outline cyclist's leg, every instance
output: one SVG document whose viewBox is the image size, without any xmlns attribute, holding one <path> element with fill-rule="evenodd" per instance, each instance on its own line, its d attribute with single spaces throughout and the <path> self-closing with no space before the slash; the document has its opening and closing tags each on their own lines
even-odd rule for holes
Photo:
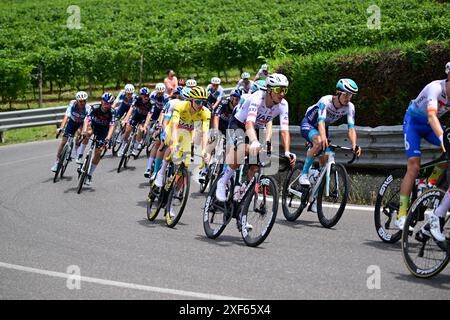
<svg viewBox="0 0 450 320">
<path fill-rule="evenodd" d="M 403 128 L 407 161 L 407 171 L 402 181 L 400 189 L 400 206 L 398 216 L 398 223 L 401 219 L 405 219 L 408 209 L 411 191 L 412 191 L 414 184 L 420 170 L 421 158 L 420 144 L 421 134 L 421 128 L 423 125 L 417 122 L 406 113 L 404 120 Z M 401 222 L 398 226 L 402 229 Z"/>
<path fill-rule="evenodd" d="M 308 122 L 306 117 L 302 122 L 301 129 L 301 134 L 303 138 L 313 145 L 310 149 L 308 149 L 303 168 L 302 173 L 300 177 L 300 183 L 308 185 L 310 180 L 307 179 L 307 175 L 314 161 L 314 158 L 317 153 L 319 153 L 322 148 L 321 144 L 322 142 L 318 129 Z"/>
<path fill-rule="evenodd" d="M 431 174 L 428 178 L 428 183 L 433 186 L 437 185 L 437 183 L 441 175 L 446 171 L 447 165 L 445 162 L 444 164 L 440 164 L 435 166 Z M 434 132 L 430 126 L 427 131 L 425 136 L 425 140 L 434 145 L 438 146 L 442 145 L 439 139 Z"/>
<path fill-rule="evenodd" d="M 96 143 L 94 157 L 93 156 L 91 167 L 88 174 L 91 178 L 93 174 L 101 159 L 101 154 L 103 150 L 103 148 L 107 146 L 103 143 L 106 138 L 108 133 L 108 129 L 106 128 L 93 128 L 93 132 L 96 136 L 97 141 Z"/>
</svg>

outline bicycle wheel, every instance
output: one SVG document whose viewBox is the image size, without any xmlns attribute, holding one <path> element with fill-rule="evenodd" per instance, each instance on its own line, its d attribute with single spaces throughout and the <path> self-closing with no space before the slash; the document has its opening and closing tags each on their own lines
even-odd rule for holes
<svg viewBox="0 0 450 320">
<path fill-rule="evenodd" d="M 284 181 L 282 193 L 282 204 L 283 214 L 287 221 L 293 221 L 297 220 L 307 205 L 309 190 L 309 188 L 305 188 L 301 186 L 298 179 L 303 169 L 303 162 L 298 162 L 293 169 L 289 170 Z"/>
<path fill-rule="evenodd" d="M 182 167 L 177 170 L 172 183 L 168 197 L 167 205 L 165 207 L 166 223 L 168 227 L 172 228 L 176 226 L 180 219 L 184 211 L 187 201 L 189 195 L 190 181 L 188 172 L 186 168 Z"/>
<path fill-rule="evenodd" d="M 210 181 L 211 173 L 212 175 L 212 170 L 214 170 L 216 164 L 215 163 L 211 165 L 208 165 L 207 167 L 207 171 L 206 173 L 204 182 L 200 184 L 200 193 L 204 193 L 207 188 L 208 185 Z"/>
<path fill-rule="evenodd" d="M 279 199 L 276 182 L 273 177 L 261 176 L 259 185 L 255 185 L 251 187 L 243 203 L 240 216 L 241 228 L 241 234 L 243 239 L 247 246 L 255 247 L 261 244 L 268 236 L 275 222 L 278 208 L 278 199 Z"/>
<path fill-rule="evenodd" d="M 401 183 L 406 171 L 401 169 L 398 169 L 391 172 L 383 181 L 379 188 L 376 201 L 374 213 L 374 221 L 377 234 L 382 241 L 388 243 L 395 243 L 401 239 L 402 231 L 395 227 L 394 222 L 396 220 L 399 209 L 400 198 L 399 196 Z"/>
<path fill-rule="evenodd" d="M 82 166 L 81 170 L 81 174 L 79 177 L 79 179 L 77 193 L 80 194 L 82 190 L 84 183 L 87 177 L 88 172 L 87 172 L 89 164 L 90 158 L 90 152 L 89 152 L 86 157 Z"/>
<path fill-rule="evenodd" d="M 53 182 L 56 183 L 58 179 L 58 175 L 59 176 L 64 164 L 64 162 L 66 155 L 68 147 L 66 143 L 59 157 L 59 159 L 56 172 L 55 171 Z"/>
<path fill-rule="evenodd" d="M 147 217 L 149 221 L 154 221 L 159 213 L 163 205 L 163 201 L 165 194 L 165 189 L 161 187 L 161 190 L 157 190 L 156 185 L 155 187 L 154 183 L 150 189 L 147 199 Z"/>
<path fill-rule="evenodd" d="M 211 191 L 213 183 L 216 181 L 222 172 L 223 170 L 223 164 L 216 164 L 215 169 L 215 170 L 211 172 L 211 175 L 209 183 L 209 191 Z"/>
<path fill-rule="evenodd" d="M 438 243 L 432 238 L 427 221 L 427 217 L 435 210 L 445 195 L 445 191 L 438 189 L 431 189 L 421 194 L 415 202 L 411 205 L 402 234 L 402 252 L 405 263 L 409 271 L 415 276 L 421 278 L 430 278 L 438 274 L 445 268 L 449 261 L 450 257 L 450 240 L 448 236 L 444 243 Z M 449 216 L 447 213 L 444 226 L 444 234 L 450 235 L 450 230 Z M 413 232 L 409 231 L 411 226 L 414 230 Z"/>
<path fill-rule="evenodd" d="M 331 164 L 329 184 L 328 186 L 329 190 L 329 196 L 326 195 L 327 184 L 326 177 L 324 177 L 318 190 L 317 203 L 317 212 L 320 223 L 326 228 L 330 228 L 336 225 L 342 216 L 345 209 L 346 203 L 348 198 L 349 190 L 348 175 L 345 168 L 341 163 Z"/>
<path fill-rule="evenodd" d="M 212 186 L 208 194 L 203 211 L 203 225 L 206 236 L 211 239 L 215 239 L 220 236 L 226 227 L 229 222 L 231 221 L 233 208 L 231 202 L 232 192 L 229 191 L 234 189 L 234 183 L 232 178 L 227 186 L 227 190 L 228 200 L 224 203 L 216 201 L 216 196 L 215 196 L 217 187 L 218 179 L 216 179 L 212 184 Z"/>
<path fill-rule="evenodd" d="M 130 146 L 130 141 L 128 141 L 124 149 L 122 157 L 121 157 L 117 171 L 119 174 L 120 172 L 122 167 L 126 168 L 126 164 L 128 160 L 128 150 Z"/>
<path fill-rule="evenodd" d="M 69 161 L 69 157 L 71 157 L 71 155 L 73 148 L 73 144 L 70 148 L 69 146 L 68 149 L 63 159 L 63 163 L 60 174 L 60 176 L 61 180 L 64 176 L 66 170 L 68 166 Z"/>
</svg>

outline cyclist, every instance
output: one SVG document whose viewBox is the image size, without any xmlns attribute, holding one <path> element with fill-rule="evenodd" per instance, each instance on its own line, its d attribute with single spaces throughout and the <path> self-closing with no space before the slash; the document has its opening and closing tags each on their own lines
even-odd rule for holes
<svg viewBox="0 0 450 320">
<path fill-rule="evenodd" d="M 309 171 L 314 161 L 314 157 L 322 150 L 326 150 L 328 146 L 329 133 L 328 129 L 329 125 L 335 122 L 341 118 L 347 115 L 348 135 L 351 142 L 353 151 L 360 157 L 361 149 L 357 144 L 357 136 L 355 126 L 355 106 L 350 102 L 352 98 L 358 91 L 358 87 L 354 81 L 350 79 L 340 79 L 336 85 L 336 94 L 324 96 L 314 105 L 308 108 L 304 117 L 301 123 L 301 134 L 312 146 L 307 152 L 302 172 L 299 178 L 299 184 L 309 186 L 310 182 L 308 176 Z M 323 166 L 326 161 L 326 156 L 324 153 L 320 158 L 320 165 Z M 308 210 L 317 212 L 315 200 Z"/>
<path fill-rule="evenodd" d="M 63 131 L 64 129 L 64 134 L 58 147 L 56 160 L 54 164 L 51 169 L 52 172 L 56 172 L 60 156 L 63 149 L 68 139 L 68 135 L 75 135 L 76 131 L 81 127 L 85 118 L 87 114 L 88 105 L 87 104 L 88 94 L 83 91 L 78 91 L 75 96 L 75 100 L 71 100 L 68 107 L 69 113 L 67 124 L 63 121 L 58 131 Z M 81 144 L 78 151 L 77 163 L 82 163 L 81 160 L 84 149 Z"/>
<path fill-rule="evenodd" d="M 268 77 L 269 73 L 268 70 L 268 66 L 267 64 L 263 64 L 260 69 L 257 73 L 254 79 L 254 82 L 260 79 L 264 80 Z"/>
<path fill-rule="evenodd" d="M 208 154 L 211 154 L 212 150 L 214 150 L 219 142 L 221 137 L 226 137 L 226 131 L 228 128 L 228 123 L 232 116 L 236 106 L 240 103 L 241 99 L 241 91 L 237 89 L 233 89 L 228 98 L 222 100 L 218 107 L 216 109 L 214 113 L 212 124 L 212 128 L 208 142 L 207 151 Z M 199 169 L 201 170 L 199 177 L 199 183 L 203 183 L 205 181 L 206 171 L 206 166 L 203 162 Z"/>
<path fill-rule="evenodd" d="M 110 93 L 106 92 L 102 96 L 100 105 L 92 107 L 84 122 L 82 136 L 85 137 L 82 146 L 86 147 L 89 141 L 89 137 L 93 134 L 95 135 L 97 140 L 94 157 L 93 157 L 91 166 L 87 176 L 86 184 L 91 186 L 92 180 L 92 176 L 101 159 L 102 148 L 106 148 L 113 134 L 115 123 L 115 117 L 112 108 L 112 104 L 116 98 Z"/>
<path fill-rule="evenodd" d="M 173 154 L 177 155 L 177 159 L 179 154 L 184 155 L 186 168 L 188 167 L 191 159 L 186 155 L 189 151 L 189 147 L 192 140 L 191 134 L 194 127 L 194 122 L 201 121 L 202 125 L 202 152 L 203 160 L 207 163 L 208 157 L 206 150 L 211 113 L 207 108 L 207 91 L 202 87 L 197 86 L 190 89 L 188 93 L 188 100 L 180 102 L 176 104 L 171 118 L 167 126 L 167 136 L 165 142 L 167 148 L 164 155 L 164 159 L 156 177 L 155 182 L 155 187 L 162 187 L 166 169 L 172 158 Z M 172 207 L 169 210 L 171 218 L 173 216 L 172 211 Z"/>
<path fill-rule="evenodd" d="M 247 93 L 251 93 L 251 88 L 253 84 L 253 80 L 249 80 L 250 76 L 251 75 L 247 72 L 243 72 L 239 81 L 236 86 L 236 89 L 240 89 L 242 93 L 249 94 Z"/>
<path fill-rule="evenodd" d="M 248 150 L 244 149 L 246 154 L 256 155 L 262 147 L 259 141 L 259 129 L 267 128 L 265 140 L 268 147 L 270 148 L 270 139 L 272 135 L 272 119 L 280 115 L 281 136 L 285 152 L 285 156 L 289 157 L 291 166 L 295 165 L 296 155 L 290 152 L 290 141 L 289 126 L 288 103 L 284 98 L 288 90 L 289 82 L 285 75 L 279 74 L 272 74 L 266 78 L 267 87 L 267 91 L 259 91 L 253 94 L 247 99 L 230 120 L 228 128 L 232 129 L 232 133 L 228 130 L 227 143 L 237 144 L 237 158 L 240 163 L 244 157 L 243 148 L 239 148 L 245 141 L 244 131 L 248 138 L 249 142 Z M 226 186 L 235 171 L 240 166 L 234 160 L 236 154 L 233 147 L 227 155 L 227 168 L 217 184 L 216 196 L 217 200 L 222 202 L 226 201 Z M 252 178 L 258 168 L 254 165 L 249 168 L 248 180 Z"/>
<path fill-rule="evenodd" d="M 220 85 L 221 81 L 219 77 L 213 77 L 210 84 L 208 85 L 206 89 L 209 95 L 208 97 L 208 101 L 210 105 L 210 109 L 213 113 L 215 109 L 216 109 L 224 95 L 223 89 Z"/>
<path fill-rule="evenodd" d="M 403 129 L 407 161 L 407 171 L 402 182 L 400 189 L 400 202 L 398 215 L 394 223 L 399 229 L 403 230 L 409 204 L 410 196 L 415 180 L 420 170 L 421 158 L 420 142 L 422 137 L 430 143 L 441 147 L 445 153 L 445 148 L 443 144 L 443 129 L 438 119 L 450 108 L 450 61 L 446 66 L 447 79 L 439 80 L 434 81 L 425 86 L 416 99 L 411 101 L 404 117 Z M 429 180 L 435 179 L 443 172 L 444 168 L 436 168 Z"/>
<path fill-rule="evenodd" d="M 136 141 L 140 141 L 133 146 L 137 146 L 142 139 L 142 125 L 146 122 L 147 116 L 150 111 L 151 107 L 150 98 L 150 90 L 146 87 L 144 87 L 139 90 L 139 95 L 134 100 L 130 109 L 124 119 L 121 123 L 124 128 L 126 126 L 124 135 L 123 136 L 123 140 L 127 141 L 132 130 L 134 126 L 139 126 L 138 132 L 136 136 Z M 122 157 L 126 144 L 123 144 L 118 153 L 118 157 Z"/>
<path fill-rule="evenodd" d="M 161 165 L 164 153 L 164 145 L 163 141 L 165 140 L 166 133 L 165 129 L 172 115 L 175 105 L 180 102 L 183 97 L 183 90 L 180 85 L 174 92 L 174 99 L 169 100 L 165 105 L 158 121 L 161 125 L 159 130 L 154 135 L 158 135 L 159 132 L 159 140 L 155 139 L 153 147 L 149 157 L 148 162 L 147 168 L 144 174 L 144 177 L 149 178 L 151 173 L 151 167 L 155 161 L 155 166 L 151 180 L 154 179 Z"/>
<path fill-rule="evenodd" d="M 116 121 L 120 120 L 129 110 L 133 102 L 136 97 L 135 92 L 135 87 L 131 84 L 127 84 L 117 97 L 112 106 L 113 111 L 114 110 Z M 117 140 L 117 143 L 121 144 L 122 138 L 122 134 L 120 134 Z"/>
</svg>

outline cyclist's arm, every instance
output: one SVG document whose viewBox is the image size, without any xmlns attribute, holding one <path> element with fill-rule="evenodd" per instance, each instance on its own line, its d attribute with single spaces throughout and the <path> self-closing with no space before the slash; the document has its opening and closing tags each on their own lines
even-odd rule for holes
<svg viewBox="0 0 450 320">
<path fill-rule="evenodd" d="M 247 120 L 245 125 L 246 133 L 249 138 L 250 145 L 253 141 L 258 141 L 255 127 L 255 123 L 252 121 Z"/>
<path fill-rule="evenodd" d="M 106 140 L 111 140 L 112 136 L 114 132 L 115 124 L 116 123 L 112 121 L 109 126 L 108 134 L 107 135 Z"/>
<path fill-rule="evenodd" d="M 287 130 L 280 130 L 281 134 L 282 142 L 285 152 L 290 152 L 290 132 Z"/>
<path fill-rule="evenodd" d="M 352 145 L 352 149 L 356 149 L 355 148 L 357 144 L 357 138 L 356 129 L 354 128 L 349 128 L 348 130 L 348 134 L 349 140 L 350 140 Z"/>
<path fill-rule="evenodd" d="M 85 133 L 86 133 L 88 128 L 88 124 L 90 123 L 90 116 L 86 116 L 86 117 L 83 123 L 83 127 L 82 132 Z"/>
<path fill-rule="evenodd" d="M 219 126 L 219 118 L 218 114 L 214 114 L 213 121 L 213 129 L 218 130 Z"/>
<path fill-rule="evenodd" d="M 61 124 L 60 127 L 61 130 L 64 129 L 69 118 L 69 115 L 65 114 L 65 115 Z"/>
<path fill-rule="evenodd" d="M 326 131 L 326 127 L 325 122 L 324 120 L 320 120 L 318 124 L 318 130 L 322 141 L 326 141 L 327 140 Z"/>
<path fill-rule="evenodd" d="M 326 109 L 326 105 L 322 102 L 320 102 L 319 105 L 318 125 L 318 127 L 319 132 L 322 142 L 322 143 L 326 148 L 328 145 L 328 143 L 326 133 L 326 124 L 325 122 L 327 115 Z"/>
<path fill-rule="evenodd" d="M 273 125 L 272 121 L 271 121 L 266 124 L 266 140 L 264 141 L 269 142 L 271 141 L 272 133 L 272 129 Z"/>
<path fill-rule="evenodd" d="M 122 120 L 126 123 L 128 122 L 133 112 L 134 109 L 135 108 L 131 107 L 126 114 L 124 120 Z"/>
<path fill-rule="evenodd" d="M 203 120 L 202 123 L 202 155 L 205 155 L 207 152 L 208 138 L 209 132 L 210 116 L 208 116 L 207 119 Z"/>
<path fill-rule="evenodd" d="M 437 110 L 429 110 L 428 113 L 428 119 L 429 123 L 437 137 L 439 137 L 439 138 L 441 142 L 441 146 L 443 146 L 443 130 L 439 120 L 437 116 Z"/>
</svg>

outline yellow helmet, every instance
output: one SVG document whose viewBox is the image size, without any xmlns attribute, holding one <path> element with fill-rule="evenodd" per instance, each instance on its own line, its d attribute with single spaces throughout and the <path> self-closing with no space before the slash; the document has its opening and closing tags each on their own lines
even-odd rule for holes
<svg viewBox="0 0 450 320">
<path fill-rule="evenodd" d="M 190 88 L 189 97 L 191 99 L 196 99 L 207 100 L 208 98 L 208 94 L 206 90 L 203 87 L 197 86 Z"/>
</svg>

